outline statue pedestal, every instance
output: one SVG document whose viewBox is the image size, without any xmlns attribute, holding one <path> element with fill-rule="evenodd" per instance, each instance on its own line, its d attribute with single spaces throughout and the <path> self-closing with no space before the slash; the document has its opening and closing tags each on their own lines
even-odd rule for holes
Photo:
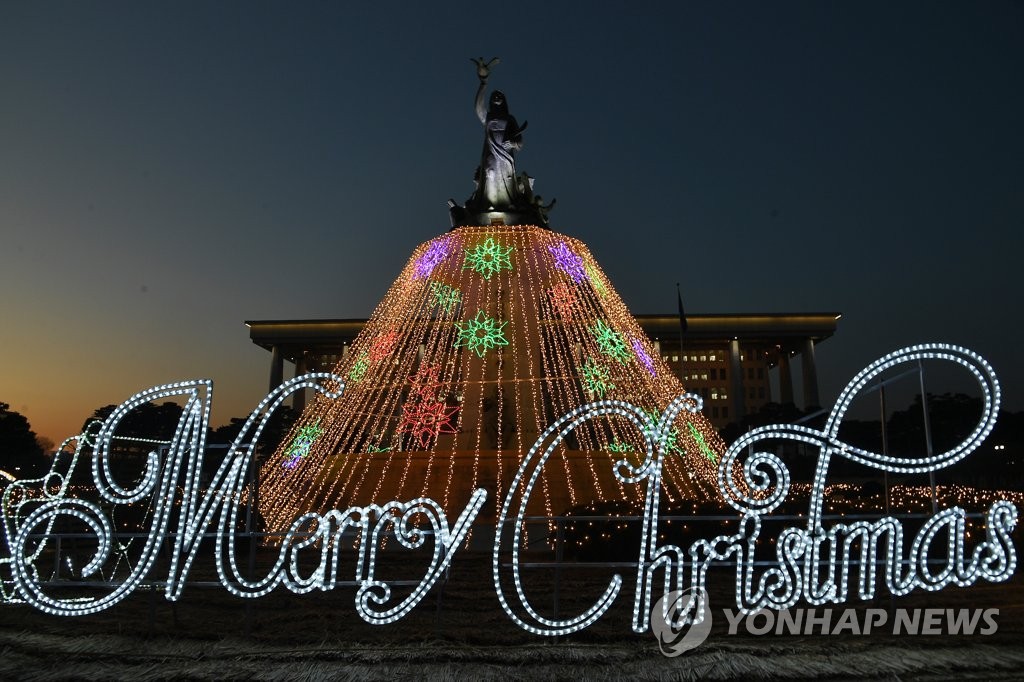
<svg viewBox="0 0 1024 682">
<path fill-rule="evenodd" d="M 535 207 L 528 207 L 523 209 L 514 209 L 477 212 L 467 207 L 458 217 L 453 212 L 452 219 L 452 229 L 465 226 L 491 226 L 534 225 L 546 228 L 547 224 Z"/>
</svg>

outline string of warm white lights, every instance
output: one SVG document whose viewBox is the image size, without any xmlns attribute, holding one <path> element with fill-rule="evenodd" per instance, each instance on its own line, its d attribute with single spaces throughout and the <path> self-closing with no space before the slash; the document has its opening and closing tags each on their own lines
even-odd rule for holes
<svg viewBox="0 0 1024 682">
<path fill-rule="evenodd" d="M 496 487 L 498 498 L 530 445 L 552 419 L 596 398 L 623 399 L 660 414 L 682 388 L 608 281 L 583 242 L 533 226 L 460 227 L 417 248 L 333 373 L 348 378 L 349 390 L 340 401 L 311 400 L 281 448 L 261 470 L 260 512 L 269 529 L 283 531 L 305 511 L 366 504 L 378 499 L 424 496 L 440 500 L 445 510 L 462 509 L 476 486 Z M 642 496 L 610 475 L 611 443 L 627 443 L 642 449 L 642 434 L 611 421 L 587 423 L 557 455 L 559 466 L 542 472 L 533 512 L 550 515 L 609 496 L 642 506 Z M 714 495 L 717 459 L 726 446 L 703 415 L 687 413 L 670 432 L 678 445 L 665 467 L 664 489 L 670 500 L 701 499 Z M 437 368 L 437 377 L 430 396 L 417 390 L 415 379 L 425 367 Z M 300 459 L 287 450 L 313 426 L 321 430 Z M 487 519 L 496 514 L 496 502 L 482 512 Z"/>
</svg>

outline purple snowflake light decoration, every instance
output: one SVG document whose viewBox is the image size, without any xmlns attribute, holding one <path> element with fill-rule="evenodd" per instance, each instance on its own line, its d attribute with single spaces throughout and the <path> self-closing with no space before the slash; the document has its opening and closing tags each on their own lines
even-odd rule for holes
<svg viewBox="0 0 1024 682">
<path fill-rule="evenodd" d="M 568 274 L 574 282 L 579 283 L 588 277 L 584 265 L 582 257 L 570 250 L 564 242 L 559 242 L 557 246 L 548 246 L 548 250 L 552 253 L 556 267 Z"/>
<path fill-rule="evenodd" d="M 631 341 L 631 345 L 637 357 L 652 376 L 656 374 L 654 363 L 650 355 L 646 352 L 641 343 L 638 339 L 633 338 Z"/>
<path fill-rule="evenodd" d="M 413 275 L 413 279 L 422 279 L 430 276 L 433 270 L 451 254 L 451 238 L 442 238 L 431 243 L 426 250 L 415 262 L 415 271 Z"/>
</svg>

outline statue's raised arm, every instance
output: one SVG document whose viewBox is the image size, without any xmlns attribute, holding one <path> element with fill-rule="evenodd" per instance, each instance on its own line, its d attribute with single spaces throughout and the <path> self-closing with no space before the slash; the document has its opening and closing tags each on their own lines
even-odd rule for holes
<svg viewBox="0 0 1024 682">
<path fill-rule="evenodd" d="M 482 124 L 486 124 L 487 109 L 485 105 L 485 93 L 487 81 L 491 67 L 500 63 L 500 59 L 496 57 L 486 62 L 481 58 L 471 58 L 471 60 L 477 67 L 477 73 L 480 83 L 476 96 L 475 103 L 475 109 L 479 119 Z"/>
</svg>

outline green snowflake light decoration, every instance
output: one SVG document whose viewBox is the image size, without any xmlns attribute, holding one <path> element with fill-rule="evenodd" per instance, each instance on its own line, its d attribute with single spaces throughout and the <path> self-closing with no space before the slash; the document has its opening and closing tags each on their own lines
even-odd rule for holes
<svg viewBox="0 0 1024 682">
<path fill-rule="evenodd" d="M 319 426 L 320 419 L 318 419 L 312 424 L 301 427 L 298 433 L 284 453 L 286 458 L 283 466 L 290 469 L 294 468 L 299 462 L 303 458 L 307 456 L 313 443 L 323 431 Z"/>
<path fill-rule="evenodd" d="M 484 242 L 465 252 L 465 262 L 462 270 L 470 269 L 478 273 L 488 281 L 492 275 L 503 270 L 512 270 L 512 264 L 509 256 L 515 247 L 504 248 L 492 238 L 488 237 Z"/>
<path fill-rule="evenodd" d="M 717 464 L 719 457 L 707 444 L 703 435 L 697 429 L 692 422 L 687 422 L 691 434 L 696 441 L 700 450 L 709 461 L 714 464 Z"/>
<path fill-rule="evenodd" d="M 591 329 L 591 331 L 601 352 L 617 360 L 622 364 L 626 363 L 630 360 L 631 355 L 621 335 L 613 330 L 603 320 L 597 319 Z"/>
<path fill-rule="evenodd" d="M 607 295 L 607 288 L 603 282 L 596 268 L 589 260 L 584 266 L 586 274 L 594 290 L 603 298 Z"/>
<path fill-rule="evenodd" d="M 368 353 L 362 352 L 359 357 L 349 372 L 348 377 L 353 383 L 359 383 L 365 376 L 369 366 Z"/>
<path fill-rule="evenodd" d="M 611 390 L 615 388 L 615 384 L 610 381 L 610 371 L 592 358 L 588 358 L 585 364 L 579 368 L 583 382 L 589 391 L 602 398 Z"/>
<path fill-rule="evenodd" d="M 507 346 L 508 342 L 503 335 L 503 331 L 508 322 L 499 323 L 493 318 L 487 317 L 483 310 L 479 310 L 475 318 L 467 321 L 464 325 L 457 322 L 454 323 L 459 332 L 454 347 L 466 346 L 482 358 L 489 349 L 500 346 Z"/>
<path fill-rule="evenodd" d="M 391 446 L 385 447 L 380 447 L 376 445 L 372 444 L 367 447 L 366 452 L 370 454 L 386 453 L 391 452 Z"/>
<path fill-rule="evenodd" d="M 684 450 L 679 446 L 679 440 L 680 434 L 676 428 L 672 427 L 668 432 L 664 443 L 663 450 L 668 453 L 684 454 Z M 661 416 L 657 411 L 651 410 L 643 410 L 651 419 L 656 426 Z M 656 427 L 651 429 L 650 434 L 651 438 L 656 440 Z"/>
<path fill-rule="evenodd" d="M 610 443 L 607 448 L 609 451 L 619 453 L 626 453 L 635 452 L 635 448 L 632 444 L 618 441 L 617 440 Z"/>
<path fill-rule="evenodd" d="M 448 313 L 452 312 L 461 302 L 461 290 L 439 282 L 432 282 L 430 287 L 433 303 L 441 310 Z"/>
</svg>

